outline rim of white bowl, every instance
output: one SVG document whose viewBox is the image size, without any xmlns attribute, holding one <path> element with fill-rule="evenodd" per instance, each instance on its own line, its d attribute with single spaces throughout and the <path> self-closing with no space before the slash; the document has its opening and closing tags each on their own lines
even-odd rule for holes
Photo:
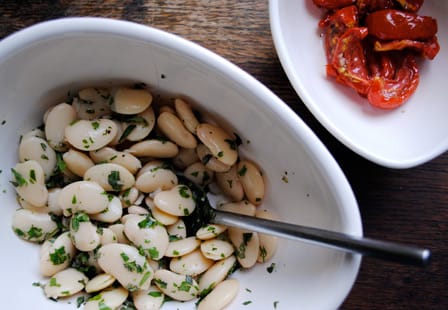
<svg viewBox="0 0 448 310">
<path fill-rule="evenodd" d="M 117 35 L 158 44 L 176 51 L 184 53 L 190 57 L 204 63 L 220 72 L 229 79 L 233 80 L 256 96 L 261 104 L 266 105 L 268 109 L 285 122 L 293 131 L 296 136 L 303 142 L 305 147 L 315 161 L 320 163 L 325 177 L 329 180 L 329 184 L 333 184 L 345 209 L 347 218 L 345 222 L 348 233 L 361 237 L 363 233 L 361 217 L 356 199 L 348 180 L 338 164 L 326 147 L 316 135 L 292 109 L 276 95 L 264 85 L 248 73 L 229 61 L 213 52 L 193 42 L 171 33 L 148 26 L 128 21 L 97 17 L 68 17 L 43 22 L 27 27 L 12 34 L 0 41 L 0 63 L 15 53 L 34 43 L 54 37 L 71 33 L 101 33 Z M 355 269 L 352 286 L 356 279 L 362 259 L 361 255 L 356 255 L 352 261 Z M 350 290 L 341 298 L 340 303 L 345 299 Z"/>
</svg>

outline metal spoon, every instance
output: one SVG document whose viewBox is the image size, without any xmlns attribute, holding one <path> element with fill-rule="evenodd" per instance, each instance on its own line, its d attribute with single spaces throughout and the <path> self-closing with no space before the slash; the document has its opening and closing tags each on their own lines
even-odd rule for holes
<svg viewBox="0 0 448 310">
<path fill-rule="evenodd" d="M 194 232 L 205 224 L 210 223 L 221 224 L 261 233 L 269 234 L 294 240 L 298 240 L 310 242 L 329 247 L 349 252 L 356 253 L 372 257 L 400 263 L 420 266 L 424 266 L 428 264 L 430 260 L 431 254 L 430 250 L 393 242 L 353 236 L 347 234 L 316 228 L 248 216 L 220 210 L 213 208 L 205 192 L 198 186 L 183 176 L 178 176 L 179 182 L 188 186 L 192 191 L 198 206 L 193 214 L 185 218 L 188 227 Z"/>
</svg>

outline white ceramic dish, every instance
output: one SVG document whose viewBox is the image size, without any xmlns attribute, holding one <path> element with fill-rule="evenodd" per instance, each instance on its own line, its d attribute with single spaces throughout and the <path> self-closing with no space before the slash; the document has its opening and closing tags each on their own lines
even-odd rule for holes
<svg viewBox="0 0 448 310">
<path fill-rule="evenodd" d="M 3 191 L 0 195 L 2 214 L 0 218 L 0 245 L 3 250 L 0 269 L 4 284 L 0 292 L 3 307 L 10 309 L 76 309 L 75 303 L 53 302 L 46 299 L 41 290 L 31 283 L 45 281 L 38 273 L 38 246 L 21 240 L 11 231 L 11 217 L 17 206 L 13 187 L 9 184 L 11 167 L 17 162 L 17 147 L 20 134 L 41 124 L 43 113 L 47 107 L 65 98 L 68 90 L 74 90 L 82 86 L 117 83 L 121 81 L 144 82 L 155 90 L 186 96 L 198 108 L 218 116 L 250 143 L 243 146 L 243 152 L 262 165 L 268 184 L 267 198 L 264 206 L 291 222 L 341 231 L 355 235 L 362 236 L 361 221 L 355 198 L 345 177 L 327 150 L 305 124 L 281 101 L 259 82 L 232 64 L 209 51 L 183 39 L 155 29 L 123 21 L 89 18 L 72 18 L 43 23 L 19 32 L 0 42 L 0 82 L 1 130 L 0 143 L 3 147 L 0 159 L 0 184 Z M 277 300 L 279 309 L 335 309 L 341 304 L 349 292 L 356 278 L 361 258 L 315 245 L 281 240 L 277 255 L 271 261 L 247 271 L 241 271 L 234 274 L 241 282 L 240 292 L 229 309 L 273 309 Z M 163 309 L 195 309 L 194 302 L 178 304 L 170 301 Z M 270 273 L 265 269 L 275 262 L 274 272 Z M 286 172 L 289 182 L 281 181 Z M 248 305 L 242 305 L 246 301 L 253 301 Z"/>
<path fill-rule="evenodd" d="M 316 7 L 311 0 L 270 0 L 270 17 L 272 34 L 280 61 L 292 85 L 308 108 L 327 130 L 348 147 L 360 155 L 380 165 L 392 168 L 410 168 L 426 162 L 448 150 L 448 123 L 445 118 L 448 113 L 446 82 L 446 76 L 448 69 L 448 37 L 445 32 L 448 27 L 448 2 L 443 0 L 426 1 L 419 14 L 435 17 L 438 22 L 438 37 L 441 49 L 434 61 L 425 61 L 420 64 L 420 83 L 416 92 L 406 104 L 392 111 L 384 111 L 371 107 L 366 99 L 360 97 L 350 88 L 337 84 L 333 79 L 327 79 L 325 71 L 326 60 L 323 45 L 317 25 L 324 11 Z"/>
</svg>

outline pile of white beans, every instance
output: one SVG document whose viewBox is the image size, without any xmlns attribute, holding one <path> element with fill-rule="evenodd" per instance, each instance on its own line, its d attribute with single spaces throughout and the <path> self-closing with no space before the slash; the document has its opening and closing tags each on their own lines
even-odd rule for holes
<svg viewBox="0 0 448 310">
<path fill-rule="evenodd" d="M 12 181 L 21 207 L 14 213 L 12 225 L 14 232 L 22 239 L 41 244 L 39 270 L 49 280 L 41 285 L 46 296 L 52 299 L 64 298 L 78 294 L 85 296 L 84 309 L 118 309 L 126 302 L 131 302 L 138 309 L 160 309 L 166 300 L 188 301 L 199 298 L 198 309 L 222 309 L 231 302 L 238 293 L 239 285 L 237 280 L 228 276 L 237 268 L 249 268 L 258 262 L 268 261 L 276 251 L 277 241 L 275 237 L 209 223 L 188 236 L 183 217 L 191 215 L 197 206 L 190 187 L 179 183 L 176 173 L 180 173 L 199 186 L 226 197 L 219 207 L 225 210 L 265 218 L 273 218 L 272 214 L 258 207 L 263 201 L 265 189 L 262 173 L 256 164 L 239 156 L 238 150 L 239 138 L 212 122 L 201 122 L 186 100 L 178 98 L 169 104 L 153 103 L 153 97 L 146 87 L 115 87 L 111 88 L 86 88 L 79 91 L 70 103 L 60 103 L 47 110 L 43 118 L 44 126 L 22 135 L 19 146 L 19 161 L 12 170 Z"/>
</svg>

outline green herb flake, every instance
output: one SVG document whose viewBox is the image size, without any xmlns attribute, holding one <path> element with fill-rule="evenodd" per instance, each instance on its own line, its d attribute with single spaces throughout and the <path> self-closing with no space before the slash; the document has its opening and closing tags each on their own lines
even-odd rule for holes
<svg viewBox="0 0 448 310">
<path fill-rule="evenodd" d="M 247 170 L 247 169 L 246 165 L 242 165 L 244 166 L 238 171 L 238 175 L 240 176 L 244 176 L 246 174 Z"/>
<path fill-rule="evenodd" d="M 80 224 L 82 222 L 89 222 L 90 220 L 89 216 L 87 214 L 83 213 L 78 213 L 74 215 L 73 215 L 71 219 L 71 226 L 72 230 L 76 232 L 77 231 L 79 230 Z"/>
<path fill-rule="evenodd" d="M 108 182 L 114 191 L 119 191 L 121 190 L 123 185 L 121 182 L 120 175 L 119 171 L 115 171 L 115 169 L 113 172 L 112 170 L 108 176 Z"/>
<path fill-rule="evenodd" d="M 55 249 L 55 251 L 54 252 L 49 254 L 51 262 L 54 264 L 52 265 L 60 265 L 64 263 L 68 260 L 70 259 L 68 253 L 66 253 L 64 245 L 59 248 Z"/>
<path fill-rule="evenodd" d="M 190 191 L 188 187 L 184 185 L 180 186 L 179 187 L 179 193 L 181 197 L 186 198 L 187 198 L 187 199 L 191 197 L 191 195 Z"/>
<path fill-rule="evenodd" d="M 150 278 L 151 274 L 150 270 L 149 272 L 148 270 L 143 276 L 140 281 L 139 284 L 140 287 L 143 286 L 144 283 Z"/>
<path fill-rule="evenodd" d="M 159 258 L 159 252 L 155 247 L 151 247 L 153 248 L 148 249 L 148 252 L 151 258 L 151 259 L 155 259 Z"/>
<path fill-rule="evenodd" d="M 91 123 L 92 127 L 95 131 L 96 130 L 98 129 L 100 125 L 98 121 L 94 121 L 92 122 Z"/>
<path fill-rule="evenodd" d="M 277 309 L 277 304 L 278 306 L 279 301 L 274 301 L 273 303 L 274 309 Z"/>
<path fill-rule="evenodd" d="M 24 177 L 18 172 L 13 168 L 11 168 L 11 171 L 13 175 L 15 180 L 10 182 L 16 187 L 20 187 L 28 184 L 28 183 Z"/>
<path fill-rule="evenodd" d="M 217 157 L 222 158 L 224 156 L 224 152 L 222 151 L 221 151 L 217 153 Z"/>
<path fill-rule="evenodd" d="M 49 286 L 52 287 L 59 287 L 62 286 L 58 283 L 57 282 L 56 278 L 52 277 L 49 282 Z"/>
<path fill-rule="evenodd" d="M 42 142 L 41 144 L 40 142 L 40 145 L 43 151 L 46 151 L 47 147 L 47 144 Z"/>
<path fill-rule="evenodd" d="M 126 128 L 123 132 L 119 139 L 118 143 L 120 143 L 124 141 L 131 133 L 136 127 L 136 125 L 135 124 L 131 124 L 126 127 Z"/>
<path fill-rule="evenodd" d="M 146 295 L 148 295 L 155 298 L 163 296 L 162 295 L 162 293 L 158 291 L 151 291 Z"/>
<path fill-rule="evenodd" d="M 33 224 L 29 230 L 28 230 L 27 234 L 29 239 L 37 239 L 43 236 L 43 232 L 41 228 L 35 227 Z"/>
<path fill-rule="evenodd" d="M 160 288 L 165 289 L 167 288 L 167 283 L 160 279 L 154 279 L 154 281 Z"/>
<path fill-rule="evenodd" d="M 73 204 L 77 204 L 77 199 L 76 195 L 73 195 L 72 198 L 71 203 Z"/>
<path fill-rule="evenodd" d="M 76 300 L 77 309 L 78 308 L 80 308 L 82 304 L 83 305 L 85 302 L 85 296 L 79 296 Z"/>
<path fill-rule="evenodd" d="M 41 157 L 41 159 L 45 160 L 49 160 L 48 156 L 44 154 L 42 154 Z"/>
<path fill-rule="evenodd" d="M 158 223 L 158 222 L 154 219 L 149 216 L 146 216 L 146 218 L 138 223 L 139 228 L 143 229 L 144 228 L 152 228 L 159 224 Z"/>
<path fill-rule="evenodd" d="M 249 300 L 244 302 L 241 304 L 245 306 L 250 304 L 253 302 Z"/>
<path fill-rule="evenodd" d="M 31 169 L 29 173 L 29 180 L 31 184 L 35 184 L 37 180 L 36 179 L 36 173 L 34 169 Z"/>
<path fill-rule="evenodd" d="M 274 270 L 276 264 L 274 263 L 270 263 L 272 264 L 268 267 L 266 269 L 268 273 L 272 273 Z"/>
</svg>

